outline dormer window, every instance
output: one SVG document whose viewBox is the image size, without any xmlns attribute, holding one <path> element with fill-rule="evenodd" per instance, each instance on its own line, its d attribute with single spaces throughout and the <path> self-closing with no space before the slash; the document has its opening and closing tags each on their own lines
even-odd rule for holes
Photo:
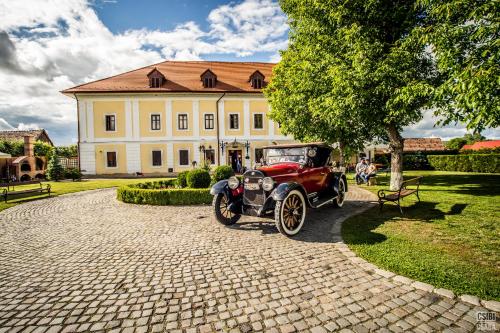
<svg viewBox="0 0 500 333">
<path fill-rule="evenodd" d="M 262 89 L 264 85 L 264 80 L 265 76 L 259 71 L 257 70 L 250 76 L 249 81 L 251 85 L 252 88 L 257 89 Z"/>
<path fill-rule="evenodd" d="M 149 80 L 149 87 L 152 88 L 161 88 L 163 84 L 166 80 L 165 76 L 157 69 L 155 67 L 154 69 L 150 71 L 147 75 Z"/>
<path fill-rule="evenodd" d="M 215 88 L 217 81 L 217 77 L 211 70 L 207 69 L 201 76 L 201 80 L 204 88 Z"/>
</svg>

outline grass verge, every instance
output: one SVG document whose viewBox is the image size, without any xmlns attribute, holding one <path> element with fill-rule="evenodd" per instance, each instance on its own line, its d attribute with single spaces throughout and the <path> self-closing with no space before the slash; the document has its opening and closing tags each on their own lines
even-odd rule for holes
<svg viewBox="0 0 500 333">
<path fill-rule="evenodd" d="M 357 255 L 389 271 L 440 287 L 450 289 L 459 294 L 471 294 L 486 299 L 500 300 L 500 193 L 500 174 L 482 174 L 430 171 L 405 172 L 405 179 L 420 175 L 424 176 L 421 188 L 421 202 L 417 202 L 416 196 L 409 196 L 403 200 L 404 216 L 400 215 L 399 211 L 395 205 L 385 204 L 382 212 L 375 208 L 353 217 L 343 223 L 342 234 L 344 241 Z M 383 175 L 378 177 L 378 185 L 366 188 L 375 193 L 380 189 L 387 189 L 389 179 Z"/>
</svg>

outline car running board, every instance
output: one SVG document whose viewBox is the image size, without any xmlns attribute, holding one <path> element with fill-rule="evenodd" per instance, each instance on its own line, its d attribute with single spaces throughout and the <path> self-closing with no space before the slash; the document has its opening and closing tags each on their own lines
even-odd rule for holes
<svg viewBox="0 0 500 333">
<path fill-rule="evenodd" d="M 337 195 L 330 197 L 319 199 L 317 195 L 313 197 L 309 195 L 308 198 L 308 200 L 312 208 L 318 208 L 330 203 L 334 201 L 337 197 Z"/>
</svg>

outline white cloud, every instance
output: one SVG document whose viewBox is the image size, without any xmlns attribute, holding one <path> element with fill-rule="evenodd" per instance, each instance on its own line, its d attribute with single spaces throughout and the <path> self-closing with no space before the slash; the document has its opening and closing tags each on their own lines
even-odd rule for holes
<svg viewBox="0 0 500 333">
<path fill-rule="evenodd" d="M 286 20 L 277 3 L 269 0 L 248 0 L 219 7 L 213 10 L 208 17 L 209 28 L 206 32 L 195 22 L 185 22 L 170 30 L 129 30 L 120 34 L 113 34 L 100 20 L 87 0 L 26 0 L 20 1 L 0 0 L 0 128 L 6 125 L 1 120 L 15 128 L 20 124 L 34 124 L 47 129 L 55 141 L 60 144 L 70 143 L 77 136 L 75 102 L 59 93 L 63 89 L 85 82 L 113 75 L 167 59 L 186 60 L 198 60 L 209 54 L 232 54 L 238 56 L 247 56 L 262 52 L 276 52 L 286 46 Z"/>
</svg>

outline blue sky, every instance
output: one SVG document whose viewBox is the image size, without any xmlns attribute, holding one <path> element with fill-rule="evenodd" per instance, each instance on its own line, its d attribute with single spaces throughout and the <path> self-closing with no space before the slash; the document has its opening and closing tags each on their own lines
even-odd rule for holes
<svg viewBox="0 0 500 333">
<path fill-rule="evenodd" d="M 279 51 L 287 48 L 288 22 L 276 0 L 239 0 L 229 1 L 177 0 L 24 0 L 20 1 L 0 0 L 0 129 L 14 129 L 45 128 L 55 143 L 61 145 L 75 143 L 77 139 L 76 103 L 73 99 L 62 95 L 60 91 L 78 84 L 106 77 L 169 59 L 184 60 L 255 61 L 279 62 Z M 462 125 L 441 128 L 433 127 L 436 121 L 431 112 L 425 112 L 421 122 L 405 129 L 405 137 L 441 137 L 446 139 L 464 135 L 466 131 Z M 489 137 L 500 137 L 499 130 L 493 129 L 482 133 Z"/>
</svg>

